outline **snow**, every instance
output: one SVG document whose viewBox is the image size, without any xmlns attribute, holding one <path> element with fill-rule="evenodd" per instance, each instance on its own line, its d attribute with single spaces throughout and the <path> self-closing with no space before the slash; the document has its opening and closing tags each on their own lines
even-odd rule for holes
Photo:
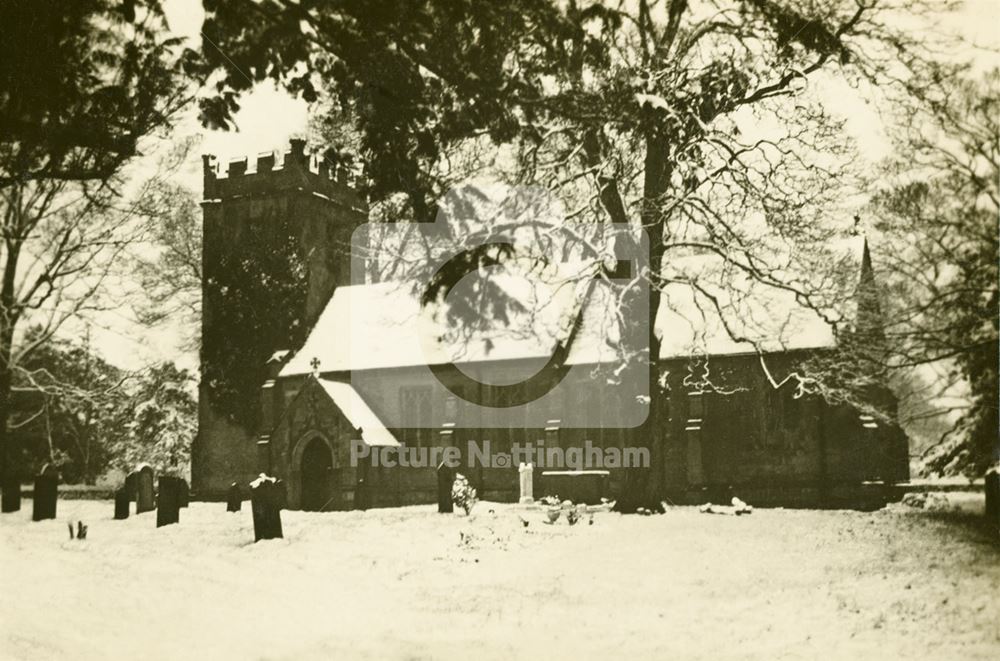
<svg viewBox="0 0 1000 661">
<path fill-rule="evenodd" d="M 277 478 L 269 476 L 264 473 L 260 473 L 257 478 L 250 482 L 249 485 L 252 489 L 260 488 L 259 487 L 266 483 L 275 484 L 277 483 Z"/>
<path fill-rule="evenodd" d="M 638 93 L 634 97 L 641 107 L 642 106 L 648 105 L 654 108 L 665 110 L 670 110 L 670 105 L 661 95 Z"/>
<path fill-rule="evenodd" d="M 449 334 L 447 324 L 429 308 L 422 308 L 414 283 L 389 282 L 338 287 L 302 347 L 279 372 L 282 377 L 312 374 L 317 359 L 323 372 L 353 372 L 420 365 L 548 358 L 557 342 L 564 341 L 569 322 L 583 305 L 582 323 L 566 361 L 569 365 L 592 364 L 617 360 L 619 294 L 598 280 L 593 288 L 567 286 L 561 277 L 546 283 L 508 274 L 493 280 L 525 308 L 523 312 L 510 311 L 510 323 L 498 319 L 494 327 L 476 330 L 470 336 Z M 719 274 L 726 264 L 716 257 L 702 256 L 671 261 L 671 277 L 697 279 L 703 291 L 712 295 L 714 302 L 685 284 L 667 284 L 654 325 L 661 341 L 660 359 L 683 357 L 695 354 L 722 355 L 831 347 L 836 343 L 832 328 L 817 313 L 798 303 L 793 292 L 755 283 L 751 278 Z M 572 265 L 563 267 L 566 272 L 574 272 Z"/>
<path fill-rule="evenodd" d="M 757 510 L 748 517 L 709 517 L 692 508 L 676 508 L 659 517 L 596 514 L 594 525 L 542 524 L 543 512 L 481 502 L 471 515 L 438 515 L 432 506 L 340 513 L 282 512 L 285 539 L 254 543 L 250 508 L 227 515 L 224 503 L 192 503 L 176 525 L 155 529 L 155 512 L 114 521 L 110 501 L 61 501 L 58 520 L 32 523 L 30 499 L 20 512 L 0 516 L 0 648 L 3 659 L 190 659 L 463 658 L 711 658 L 995 658 L 1000 648 L 1000 555 L 963 519 L 898 507 L 872 513 L 824 511 Z M 82 520 L 91 527 L 86 541 L 69 541 L 65 522 Z"/>
<path fill-rule="evenodd" d="M 361 430 L 361 440 L 370 446 L 393 447 L 399 447 L 400 444 L 358 393 L 350 384 L 324 379 L 316 379 L 334 404 L 344 415 L 355 429 Z"/>
</svg>

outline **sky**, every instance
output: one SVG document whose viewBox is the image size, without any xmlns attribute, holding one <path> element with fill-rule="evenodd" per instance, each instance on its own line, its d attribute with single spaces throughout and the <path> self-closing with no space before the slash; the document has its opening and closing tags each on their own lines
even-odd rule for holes
<svg viewBox="0 0 1000 661">
<path fill-rule="evenodd" d="M 235 158 L 252 157 L 261 152 L 287 148 L 289 138 L 305 134 L 308 119 L 309 105 L 268 83 L 256 87 L 240 100 L 241 110 L 234 119 L 238 130 L 230 132 L 207 130 L 200 126 L 194 109 L 185 114 L 172 133 L 173 140 L 198 137 L 198 145 L 177 177 L 198 195 L 201 187 L 201 154 L 214 154 L 221 164 Z M 117 312 L 97 321 L 92 330 L 95 347 L 111 362 L 126 368 L 138 368 L 152 361 L 170 359 L 190 369 L 197 369 L 197 355 L 182 346 L 183 328 L 170 324 L 154 329 L 147 329 L 129 322 L 127 313 Z M 997 51 L 1000 46 L 1000 0 L 968 0 L 960 11 L 942 20 L 942 27 L 960 34 L 972 45 L 968 53 L 982 66 L 998 62 Z M 888 154 L 889 145 L 876 114 L 847 84 L 827 82 L 819 93 L 847 120 L 847 131 L 857 140 L 869 161 L 874 162 Z M 171 30 L 197 46 L 201 40 L 200 29 L 204 14 L 199 0 L 166 0 L 164 7 Z"/>
</svg>

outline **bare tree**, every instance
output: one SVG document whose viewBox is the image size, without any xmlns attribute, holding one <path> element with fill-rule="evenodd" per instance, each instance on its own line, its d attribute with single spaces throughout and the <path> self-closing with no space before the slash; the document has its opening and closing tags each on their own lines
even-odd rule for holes
<svg viewBox="0 0 1000 661">
<path fill-rule="evenodd" d="M 970 394 L 968 406 L 951 427 L 928 452 L 929 468 L 936 471 L 964 471 L 977 475 L 998 459 L 998 348 L 1000 320 L 997 223 L 1000 213 L 1000 71 L 994 70 L 979 79 L 961 75 L 961 70 L 932 69 L 930 81 L 919 87 L 918 103 L 907 106 L 908 113 L 896 136 L 900 158 L 888 163 L 882 173 L 886 181 L 872 202 L 872 213 L 883 236 L 878 257 L 891 292 L 886 298 L 887 365 L 894 369 L 910 369 L 932 364 L 947 365 L 946 380 L 964 382 Z"/>
<path fill-rule="evenodd" d="M 143 324 L 154 326 L 169 320 L 186 328 L 184 340 L 186 348 L 197 348 L 197 330 L 201 317 L 202 253 L 201 213 L 193 193 L 182 187 L 168 183 L 150 195 L 149 203 L 156 213 L 155 223 L 150 229 L 148 244 L 133 252 L 137 282 L 142 291 L 136 306 L 137 317 Z"/>
<path fill-rule="evenodd" d="M 127 247 L 142 236 L 142 191 L 125 191 L 125 166 L 140 154 L 141 141 L 166 126 L 192 95 L 182 68 L 192 59 L 176 39 L 165 37 L 165 20 L 158 1 L 123 3 L 94 0 L 67 5 L 16 1 L 4 3 L 0 12 L 0 293 L 0 455 L 3 475 L 9 478 L 7 426 L 12 381 L 19 365 L 38 347 L 79 316 L 121 304 L 102 295 Z M 27 342 L 17 331 L 26 322 L 38 327 Z M 122 204 L 124 191 L 139 203 Z"/>
</svg>

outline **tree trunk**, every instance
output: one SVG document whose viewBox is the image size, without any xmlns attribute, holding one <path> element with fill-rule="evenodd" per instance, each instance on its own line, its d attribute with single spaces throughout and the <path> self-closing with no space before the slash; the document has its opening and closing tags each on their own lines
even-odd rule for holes
<svg viewBox="0 0 1000 661">
<path fill-rule="evenodd" d="M 667 159 L 666 138 L 655 135 L 647 138 L 644 165 L 643 201 L 641 210 L 642 224 L 649 237 L 649 256 L 640 267 L 648 269 L 650 283 L 645 294 L 648 298 L 648 317 L 644 328 L 636 328 L 633 341 L 648 349 L 645 362 L 641 367 L 647 373 L 649 402 L 647 419 L 640 427 L 630 430 L 627 436 L 634 447 L 648 447 L 650 455 L 649 468 L 627 468 L 619 509 L 624 512 L 633 512 L 639 507 L 657 509 L 664 496 L 666 470 L 665 425 L 661 417 L 661 399 L 664 395 L 660 386 L 658 369 L 660 341 L 655 332 L 655 322 L 661 302 L 661 294 L 656 277 L 662 272 L 662 262 L 665 251 L 664 241 L 665 221 L 660 211 L 661 198 L 667 189 L 670 173 L 670 165 Z"/>
<path fill-rule="evenodd" d="M 0 478 L 6 478 L 12 473 L 14 460 L 9 426 L 10 422 L 12 403 L 13 367 L 12 363 L 14 330 L 18 314 L 15 309 L 15 279 L 19 258 L 20 246 L 8 239 L 6 243 L 7 253 L 0 289 Z"/>
</svg>

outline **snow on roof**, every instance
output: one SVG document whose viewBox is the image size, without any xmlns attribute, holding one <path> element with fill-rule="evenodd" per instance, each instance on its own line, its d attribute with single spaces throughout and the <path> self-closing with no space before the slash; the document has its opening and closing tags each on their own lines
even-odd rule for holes
<svg viewBox="0 0 1000 661">
<path fill-rule="evenodd" d="M 566 364 L 588 364 L 613 361 L 618 337 L 616 293 L 606 282 L 579 278 L 541 283 L 509 274 L 498 276 L 499 286 L 524 309 L 476 330 L 450 328 L 433 306 L 421 307 L 417 287 L 408 281 L 338 287 L 301 350 L 280 370 L 283 377 L 313 373 L 312 360 L 318 359 L 320 372 L 343 372 L 435 364 L 548 358 L 558 342 L 565 341 L 582 306 L 582 319 L 570 349 Z M 817 312 L 799 302 L 794 291 L 759 283 L 718 258 L 701 255 L 673 260 L 671 268 L 676 280 L 664 287 L 654 328 L 661 339 L 660 360 L 696 355 L 728 355 L 831 347 L 836 343 L 832 326 Z M 845 279 L 856 283 L 856 275 Z"/>
<path fill-rule="evenodd" d="M 316 379 L 335 405 L 343 414 L 354 428 L 361 430 L 361 440 L 370 446 L 383 446 L 398 447 L 400 444 L 354 388 L 348 383 L 340 382 L 324 379 Z"/>
<path fill-rule="evenodd" d="M 459 328 L 449 325 L 440 306 L 420 306 L 420 294 L 412 283 L 396 282 L 338 287 L 303 346 L 281 371 L 280 376 L 311 374 L 313 358 L 318 359 L 320 371 L 327 373 L 421 365 L 543 358 L 551 354 L 557 342 L 565 341 L 583 301 L 587 282 L 577 279 L 541 282 L 510 274 L 502 274 L 490 279 L 516 304 L 506 320 L 498 316 L 476 329 Z M 575 343 L 569 359 L 573 362 L 597 362 L 602 354 L 601 348 L 591 346 L 585 351 Z M 594 319 L 589 329 L 577 330 L 578 338 L 585 335 L 596 340 L 603 335 L 596 314 L 599 307 L 592 303 L 584 317 Z M 610 357 L 610 346 L 602 351 Z"/>
<path fill-rule="evenodd" d="M 761 285 L 766 292 L 745 296 L 733 296 L 707 285 L 699 285 L 708 291 L 702 291 L 686 284 L 672 284 L 665 287 L 656 327 L 661 340 L 660 358 L 664 359 L 695 355 L 729 355 L 758 352 L 763 353 L 831 347 L 835 344 L 834 329 L 818 314 L 796 302 L 794 293 Z"/>
</svg>

